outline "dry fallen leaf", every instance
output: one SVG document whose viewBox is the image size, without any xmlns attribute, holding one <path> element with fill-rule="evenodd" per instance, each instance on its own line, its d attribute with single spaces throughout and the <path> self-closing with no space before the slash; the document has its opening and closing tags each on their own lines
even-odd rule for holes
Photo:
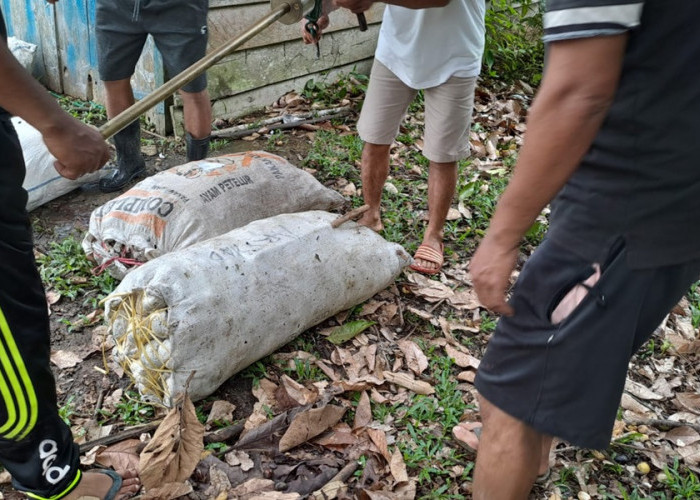
<svg viewBox="0 0 700 500">
<path fill-rule="evenodd" d="M 235 466 L 239 466 L 243 472 L 246 472 L 253 468 L 255 464 L 248 454 L 248 453 L 242 450 L 234 450 L 225 454 L 225 460 L 228 465 Z"/>
<path fill-rule="evenodd" d="M 672 429 L 665 433 L 664 438 L 681 447 L 690 445 L 700 441 L 700 433 L 688 426 L 680 426 Z"/>
<path fill-rule="evenodd" d="M 478 369 L 480 362 L 481 361 L 471 355 L 461 351 L 448 343 L 445 348 L 447 355 L 454 360 L 456 365 L 463 368 L 471 368 Z"/>
<path fill-rule="evenodd" d="M 700 393 L 689 393 L 680 393 L 676 394 L 676 400 L 682 408 L 694 413 L 700 414 Z"/>
<path fill-rule="evenodd" d="M 384 370 L 383 375 L 386 380 L 390 382 L 406 388 L 418 394 L 427 395 L 433 394 L 435 391 L 433 387 L 428 383 L 423 381 L 418 381 L 412 378 L 409 374 L 401 372 L 402 373 L 395 373 Z"/>
<path fill-rule="evenodd" d="M 127 470 L 139 470 L 139 456 L 138 451 L 143 445 L 139 439 L 131 439 L 117 443 L 98 452 L 95 457 L 96 462 L 106 467 L 111 467 L 120 474 L 123 475 Z"/>
<path fill-rule="evenodd" d="M 285 452 L 319 435 L 323 432 L 332 427 L 341 419 L 345 412 L 345 408 L 333 405 L 328 405 L 321 408 L 316 408 L 304 411 L 296 415 L 296 416 L 281 439 L 279 445 L 280 452 Z"/>
<path fill-rule="evenodd" d="M 74 352 L 62 350 L 58 350 L 51 353 L 51 360 L 55 365 L 61 369 L 71 368 L 83 361 L 83 358 L 78 354 Z"/>
<path fill-rule="evenodd" d="M 368 425 L 372 420 L 372 415 L 370 399 L 366 391 L 362 391 L 355 413 L 355 417 L 354 421 L 353 428 L 356 429 L 362 428 Z"/>
<path fill-rule="evenodd" d="M 429 363 L 427 358 L 421 349 L 415 342 L 408 340 L 402 340 L 397 343 L 400 350 L 403 352 L 407 366 L 414 374 L 419 375 L 428 368 Z"/>
<path fill-rule="evenodd" d="M 205 424 L 210 424 L 213 422 L 224 422 L 229 423 L 233 421 L 233 416 L 236 406 L 227 401 L 217 400 L 213 404 Z"/>
<path fill-rule="evenodd" d="M 406 465 L 404 461 L 403 456 L 401 452 L 398 447 L 396 447 L 390 461 L 390 467 L 391 473 L 396 483 L 407 482 L 409 478 L 408 475 Z"/>
<path fill-rule="evenodd" d="M 139 497 L 142 500 L 173 500 L 187 495 L 193 491 L 191 484 L 179 482 L 167 483 L 149 490 L 143 495 Z"/>
<path fill-rule="evenodd" d="M 190 477 L 200 459 L 200 455 L 204 448 L 203 441 L 204 427 L 198 420 L 194 406 L 186 394 L 180 403 L 170 410 L 143 451 L 140 456 L 140 476 L 142 484 L 148 489 L 155 488 L 165 483 L 183 482 Z"/>
</svg>

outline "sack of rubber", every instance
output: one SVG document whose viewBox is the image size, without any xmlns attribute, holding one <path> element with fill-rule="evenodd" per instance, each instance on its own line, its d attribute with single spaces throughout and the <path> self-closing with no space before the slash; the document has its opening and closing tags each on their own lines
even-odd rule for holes
<svg viewBox="0 0 700 500">
<path fill-rule="evenodd" d="M 11 121 L 17 133 L 22 150 L 26 168 L 26 173 L 23 185 L 28 194 L 26 209 L 30 211 L 50 201 L 79 187 L 83 184 L 100 178 L 98 172 L 82 176 L 76 180 L 70 180 L 59 175 L 54 166 L 55 159 L 48 150 L 39 131 L 19 117 L 12 117 Z"/>
<path fill-rule="evenodd" d="M 93 211 L 90 219 L 89 230 L 82 243 L 85 253 L 116 278 L 121 279 L 133 267 L 167 253 L 222 234 L 256 220 L 280 214 L 314 210 L 334 210 L 346 202 L 340 194 L 323 186 L 310 174 L 296 167 L 281 157 L 260 150 L 205 159 L 174 167 L 145 179 L 123 194 Z"/>
<path fill-rule="evenodd" d="M 400 245 L 388 242 L 368 228 L 349 221 L 336 229 L 330 225 L 337 216 L 322 210 L 294 214 L 285 214 L 253 222 L 228 233 L 160 257 L 131 271 L 106 300 L 106 317 L 116 345 L 113 351 L 114 358 L 131 378 L 143 397 L 170 406 L 193 372 L 188 391 L 193 400 L 201 399 L 215 391 L 229 377 L 282 346 L 304 331 L 331 316 L 359 304 L 390 285 L 411 259 Z"/>
</svg>

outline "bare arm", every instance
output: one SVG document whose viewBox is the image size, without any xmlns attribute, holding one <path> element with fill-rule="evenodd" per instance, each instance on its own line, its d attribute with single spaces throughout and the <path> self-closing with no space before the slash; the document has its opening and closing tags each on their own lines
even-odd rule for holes
<svg viewBox="0 0 700 500">
<path fill-rule="evenodd" d="M 109 149 L 98 131 L 83 124 L 63 111 L 58 104 L 49 94 L 16 60 L 5 43 L 0 41 L 0 106 L 11 113 L 20 117 L 39 130 L 50 152 L 57 158 L 56 169 L 63 176 L 74 179 L 86 173 L 96 170 L 109 160 Z"/>
<path fill-rule="evenodd" d="M 529 114 L 526 138 L 511 180 L 499 202 L 487 232 L 472 260 L 470 268 L 476 291 L 482 304 L 493 311 L 503 314 L 512 314 L 512 309 L 505 303 L 505 294 L 521 240 L 542 210 L 556 195 L 574 172 L 593 141 L 606 115 L 617 89 L 627 38 L 625 34 L 555 42 L 551 44 L 547 68 L 540 88 Z"/>
</svg>

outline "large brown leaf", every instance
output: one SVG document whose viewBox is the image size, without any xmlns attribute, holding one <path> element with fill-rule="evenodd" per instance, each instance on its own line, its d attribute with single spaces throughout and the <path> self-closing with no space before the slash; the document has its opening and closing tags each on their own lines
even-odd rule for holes
<svg viewBox="0 0 700 500">
<path fill-rule="evenodd" d="M 194 406 L 186 395 L 182 402 L 176 405 L 167 415 L 156 431 L 154 436 L 140 455 L 140 473 L 141 481 L 147 490 L 161 486 L 166 483 L 182 482 L 189 478 L 198 462 L 204 447 L 203 441 L 204 427 L 197 418 Z"/>
<path fill-rule="evenodd" d="M 281 452 L 287 451 L 319 435 L 339 422 L 346 410 L 340 406 L 328 405 L 322 408 L 317 408 L 304 411 L 298 414 L 294 419 L 280 441 L 279 448 Z"/>
</svg>

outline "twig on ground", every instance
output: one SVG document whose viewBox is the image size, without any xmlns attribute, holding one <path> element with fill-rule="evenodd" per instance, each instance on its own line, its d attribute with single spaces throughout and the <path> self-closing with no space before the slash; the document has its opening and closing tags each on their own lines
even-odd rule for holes
<svg viewBox="0 0 700 500">
<path fill-rule="evenodd" d="M 139 426 L 127 428 L 116 434 L 100 438 L 84 443 L 80 447 L 80 452 L 81 454 L 85 453 L 96 446 L 105 446 L 129 439 L 136 438 L 145 432 L 149 432 L 156 429 L 162 421 L 162 419 L 161 419 Z"/>
<path fill-rule="evenodd" d="M 689 427 L 699 432 L 700 432 L 700 424 L 695 424 L 687 422 L 662 419 L 625 419 L 625 423 L 633 425 L 643 425 L 655 427 L 666 427 L 670 428 L 685 427 Z"/>
<path fill-rule="evenodd" d="M 247 136 L 260 130 L 264 133 L 274 130 L 278 130 L 295 128 L 301 125 L 324 122 L 350 114 L 350 108 L 338 108 L 330 110 L 324 110 L 315 114 L 301 115 L 295 115 L 303 118 L 286 123 L 275 123 L 282 121 L 282 117 L 276 118 L 274 123 L 261 126 L 259 122 L 242 126 L 234 127 L 211 132 L 211 138 L 219 138 L 234 139 Z"/>
</svg>

